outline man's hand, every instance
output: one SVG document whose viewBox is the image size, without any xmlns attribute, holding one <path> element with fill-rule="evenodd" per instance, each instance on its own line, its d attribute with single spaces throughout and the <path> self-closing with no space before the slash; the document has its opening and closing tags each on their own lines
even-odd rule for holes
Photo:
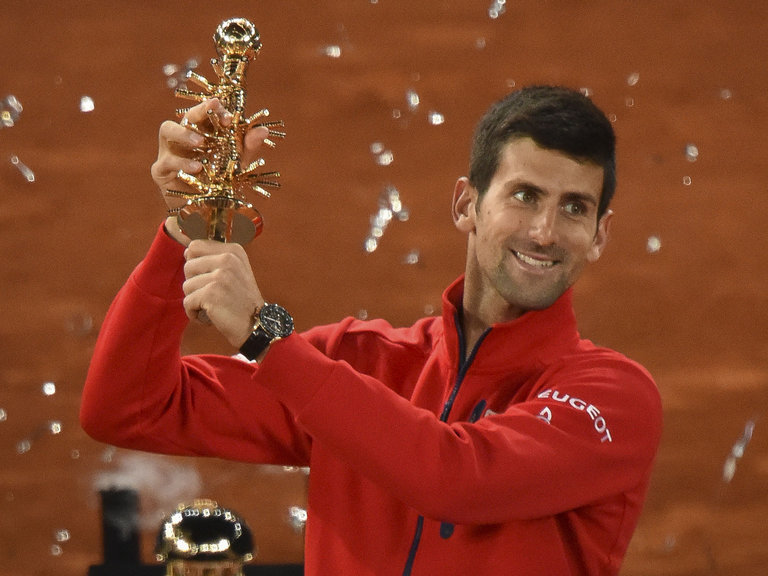
<svg viewBox="0 0 768 576">
<path fill-rule="evenodd" d="M 184 305 L 187 316 L 194 320 L 198 319 L 199 312 L 203 310 L 208 319 L 234 347 L 239 348 L 251 334 L 254 311 L 264 306 L 264 300 L 256 283 L 248 257 L 241 245 L 232 243 L 222 243 L 210 240 L 197 240 L 190 242 L 185 253 L 186 263 L 184 268 L 186 280 L 182 286 L 185 294 Z"/>
<path fill-rule="evenodd" d="M 151 175 L 159 188 L 169 209 L 174 209 L 184 205 L 185 199 L 167 194 L 169 190 L 175 190 L 193 192 L 191 188 L 176 177 L 180 169 L 191 175 L 199 174 L 203 168 L 201 161 L 202 153 L 201 147 L 204 142 L 203 136 L 191 128 L 188 124 L 195 124 L 202 132 L 211 133 L 215 130 L 209 116 L 216 115 L 222 126 L 231 125 L 232 117 L 218 99 L 210 99 L 191 108 L 180 122 L 166 121 L 161 124 L 158 140 L 158 156 L 151 168 Z M 268 129 L 264 127 L 255 127 L 246 133 L 243 142 L 238 143 L 241 148 L 241 166 L 247 166 L 257 158 L 258 150 L 268 136 Z M 175 216 L 166 220 L 166 228 L 173 237 L 184 244 L 188 244 L 189 240 L 176 225 Z"/>
</svg>

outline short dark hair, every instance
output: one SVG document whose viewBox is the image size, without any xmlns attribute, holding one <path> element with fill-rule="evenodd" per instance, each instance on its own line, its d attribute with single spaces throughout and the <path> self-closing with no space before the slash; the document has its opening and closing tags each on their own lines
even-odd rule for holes
<svg viewBox="0 0 768 576">
<path fill-rule="evenodd" d="M 578 91 L 558 86 L 529 86 L 513 92 L 491 106 L 476 127 L 471 151 L 469 181 L 481 196 L 486 192 L 498 167 L 502 148 L 513 139 L 529 137 L 541 147 L 562 152 L 580 161 L 588 161 L 602 167 L 604 171 L 603 184 L 597 215 L 598 219 L 605 213 L 615 192 L 616 182 L 615 135 L 610 121 L 600 109 L 585 95 Z"/>
</svg>

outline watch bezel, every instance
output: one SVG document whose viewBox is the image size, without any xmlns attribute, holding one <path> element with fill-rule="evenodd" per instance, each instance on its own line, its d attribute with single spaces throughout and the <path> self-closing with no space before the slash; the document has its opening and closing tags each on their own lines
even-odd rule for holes
<svg viewBox="0 0 768 576">
<path fill-rule="evenodd" d="M 287 310 L 278 304 L 270 303 L 265 304 L 258 312 L 259 326 L 274 339 L 279 338 L 284 338 L 291 334 L 294 330 L 294 325 L 293 318 Z M 273 329 L 275 320 L 280 329 L 276 331 Z"/>
</svg>

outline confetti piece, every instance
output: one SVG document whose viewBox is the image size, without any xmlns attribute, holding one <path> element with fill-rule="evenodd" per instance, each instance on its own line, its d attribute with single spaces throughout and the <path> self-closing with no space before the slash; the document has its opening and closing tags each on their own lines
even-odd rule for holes
<svg viewBox="0 0 768 576">
<path fill-rule="evenodd" d="M 7 127 L 5 128 L 13 127 L 19 119 L 23 108 L 18 99 L 13 95 L 7 95 L 0 103 L 0 128 Z"/>
<path fill-rule="evenodd" d="M 430 111 L 428 114 L 428 120 L 429 124 L 434 125 L 442 125 L 445 121 L 444 115 L 438 112 L 434 111 Z"/>
<path fill-rule="evenodd" d="M 298 532 L 302 531 L 307 521 L 308 515 L 306 510 L 298 506 L 293 506 L 289 508 L 289 522 L 294 529 Z"/>
<path fill-rule="evenodd" d="M 85 113 L 92 112 L 95 108 L 95 104 L 93 100 L 90 96 L 82 96 L 80 100 L 80 108 L 81 112 Z"/>
<path fill-rule="evenodd" d="M 11 163 L 12 163 L 27 180 L 27 181 L 31 183 L 35 181 L 35 175 L 33 171 L 27 166 L 15 155 L 11 155 L 10 158 Z"/>
<path fill-rule="evenodd" d="M 685 149 L 686 159 L 690 162 L 694 162 L 698 159 L 699 151 L 696 145 L 692 144 L 688 144 Z"/>
<path fill-rule="evenodd" d="M 419 264 L 420 260 L 420 251 L 416 249 L 412 249 L 414 250 L 409 251 L 403 259 L 403 263 L 407 265 L 415 265 Z"/>
<path fill-rule="evenodd" d="M 342 53 L 341 47 L 337 45 L 330 45 L 323 47 L 322 52 L 324 55 L 330 58 L 337 59 L 341 57 Z"/>
<path fill-rule="evenodd" d="M 735 474 L 737 466 L 737 461 L 743 457 L 746 447 L 752 439 L 755 423 L 751 419 L 747 421 L 741 437 L 733 445 L 730 453 L 726 459 L 723 468 L 723 482 L 730 483 Z"/>
<path fill-rule="evenodd" d="M 488 16 L 492 19 L 496 19 L 503 14 L 506 10 L 506 0 L 494 0 L 488 10 Z"/>
<path fill-rule="evenodd" d="M 389 185 L 384 188 L 380 194 L 378 202 L 379 208 L 370 218 L 370 224 L 369 233 L 364 243 L 364 249 L 368 254 L 373 252 L 379 247 L 379 241 L 392 220 L 395 218 L 400 221 L 406 221 L 409 217 L 409 213 L 408 209 L 404 207 L 400 198 L 400 194 L 396 187 Z"/>
<path fill-rule="evenodd" d="M 409 110 L 413 112 L 417 110 L 420 104 L 420 98 L 418 93 L 414 90 L 408 90 L 406 94 L 406 99 L 408 106 Z"/>
</svg>

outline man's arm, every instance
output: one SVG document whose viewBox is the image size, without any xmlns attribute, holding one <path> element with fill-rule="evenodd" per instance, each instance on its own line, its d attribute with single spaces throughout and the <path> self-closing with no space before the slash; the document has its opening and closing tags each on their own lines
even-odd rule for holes
<svg viewBox="0 0 768 576">
<path fill-rule="evenodd" d="M 286 405 L 309 435 L 393 494 L 428 517 L 459 523 L 487 524 L 517 519 L 530 519 L 576 509 L 623 493 L 642 501 L 661 433 L 661 405 L 655 384 L 641 367 L 615 354 L 562 367 L 542 378 L 531 397 L 499 413 L 487 414 L 476 422 L 441 423 L 431 411 L 419 409 L 375 380 L 355 372 L 343 362 L 333 362 L 307 345 L 305 340 L 291 337 L 275 343 L 253 379 L 254 385 L 270 389 Z M 555 389 L 559 398 L 574 398 L 574 403 L 556 401 L 543 392 Z M 609 422 L 613 441 L 605 440 L 604 422 Z M 540 416 L 546 408 L 553 413 L 548 422 Z"/>
</svg>

